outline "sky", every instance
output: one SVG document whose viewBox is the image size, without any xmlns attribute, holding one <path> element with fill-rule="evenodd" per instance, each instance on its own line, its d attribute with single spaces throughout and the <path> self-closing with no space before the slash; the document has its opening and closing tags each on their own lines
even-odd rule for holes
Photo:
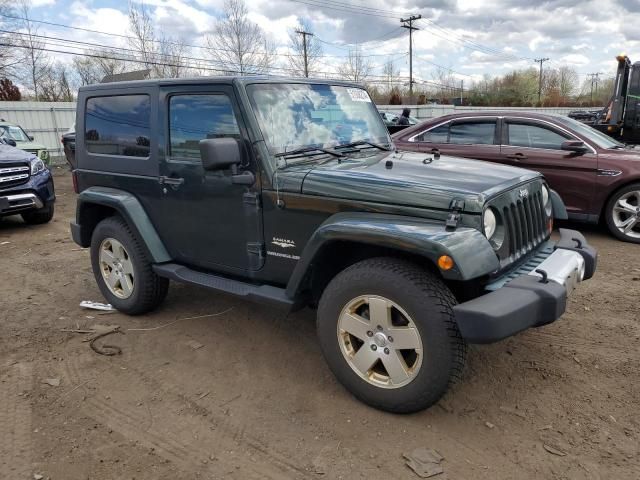
<svg viewBox="0 0 640 480">
<path fill-rule="evenodd" d="M 400 19 L 416 13 L 423 17 L 414 24 L 421 29 L 414 32 L 414 77 L 432 81 L 438 66 L 451 69 L 458 80 L 472 82 L 486 74 L 496 76 L 517 68 L 536 67 L 535 58 L 550 58 L 545 67 L 572 66 L 585 80 L 589 73 L 601 72 L 605 78 L 614 74 L 616 65 L 615 56 L 625 52 L 634 61 L 640 61 L 640 0 L 528 0 L 404 0 L 394 1 L 372 0 L 249 0 L 248 5 L 251 19 L 264 29 L 281 53 L 285 53 L 289 33 L 301 19 L 306 21 L 310 29 L 322 43 L 324 56 L 320 68 L 331 73 L 356 44 L 374 66 L 373 75 L 382 75 L 382 65 L 392 59 L 403 77 L 409 74 L 409 31 L 401 27 Z M 112 0 L 32 0 L 31 18 L 120 35 L 128 35 L 127 2 Z M 202 45 L 221 15 L 223 0 L 145 0 L 159 32 L 165 35 L 182 38 L 189 44 Z M 124 38 L 40 24 L 40 34 L 115 46 L 127 46 Z M 59 59 L 69 62 L 71 56 L 57 54 Z M 202 50 L 194 49 L 191 56 L 202 56 Z"/>
</svg>

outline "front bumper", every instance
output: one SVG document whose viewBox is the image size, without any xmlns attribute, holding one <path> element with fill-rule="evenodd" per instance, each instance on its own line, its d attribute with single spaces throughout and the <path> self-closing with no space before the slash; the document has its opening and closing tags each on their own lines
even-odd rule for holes
<svg viewBox="0 0 640 480">
<path fill-rule="evenodd" d="M 36 209 L 39 209 L 50 204 L 55 201 L 55 191 L 52 177 L 50 172 L 47 170 L 37 175 L 31 176 L 27 183 L 7 188 L 0 189 L 0 216 L 7 216 L 17 214 Z"/>
<path fill-rule="evenodd" d="M 548 324 L 558 319 L 566 310 L 566 300 L 578 283 L 592 277 L 595 271 L 597 262 L 597 253 L 579 232 L 560 228 L 560 239 L 555 245 L 552 253 L 528 273 L 511 279 L 498 289 L 477 298 L 460 304 L 454 307 L 454 312 L 460 332 L 468 343 L 490 343 L 501 340 L 529 328 Z"/>
</svg>

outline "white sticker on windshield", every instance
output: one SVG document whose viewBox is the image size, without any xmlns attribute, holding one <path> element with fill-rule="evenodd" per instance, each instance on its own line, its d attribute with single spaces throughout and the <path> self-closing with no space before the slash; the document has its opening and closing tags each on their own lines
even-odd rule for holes
<svg viewBox="0 0 640 480">
<path fill-rule="evenodd" d="M 347 88 L 347 91 L 352 101 L 361 102 L 366 102 L 371 103 L 371 100 L 368 94 L 365 90 L 357 88 Z"/>
</svg>

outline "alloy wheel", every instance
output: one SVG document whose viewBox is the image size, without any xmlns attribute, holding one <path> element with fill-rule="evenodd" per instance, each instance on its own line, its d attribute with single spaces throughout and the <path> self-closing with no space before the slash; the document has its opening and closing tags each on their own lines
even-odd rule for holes
<svg viewBox="0 0 640 480">
<path fill-rule="evenodd" d="M 640 238 L 640 191 L 637 190 L 624 193 L 616 201 L 613 206 L 612 218 L 615 226 L 623 235 L 633 238 Z"/>
<path fill-rule="evenodd" d="M 112 294 L 121 299 L 126 299 L 130 297 L 134 289 L 134 273 L 132 261 L 127 251 L 124 247 L 121 242 L 113 238 L 106 238 L 101 243 L 99 251 L 99 260 L 100 270 L 105 283 Z"/>
<path fill-rule="evenodd" d="M 392 301 L 381 296 L 365 295 L 353 299 L 343 308 L 338 321 L 337 335 L 341 352 L 349 365 L 362 379 L 375 386 L 383 388 L 397 388 L 407 385 L 416 377 L 422 364 L 423 354 L 422 339 L 414 321 L 401 307 Z"/>
</svg>

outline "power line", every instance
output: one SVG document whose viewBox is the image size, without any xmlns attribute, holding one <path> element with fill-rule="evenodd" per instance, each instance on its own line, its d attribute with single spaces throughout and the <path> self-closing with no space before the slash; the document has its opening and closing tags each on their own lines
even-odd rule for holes
<svg viewBox="0 0 640 480">
<path fill-rule="evenodd" d="M 398 18 L 404 14 L 396 11 L 380 9 L 362 5 L 362 6 L 342 2 L 334 0 L 290 0 L 290 1 L 316 7 L 345 12 L 385 18 Z M 410 13 L 405 12 L 404 15 L 408 15 Z"/>
<path fill-rule="evenodd" d="M 421 21 L 429 23 L 429 26 L 423 25 L 426 31 L 449 42 L 454 43 L 462 47 L 485 54 L 501 58 L 508 61 L 519 60 L 531 60 L 530 58 L 518 56 L 500 51 L 494 48 L 463 38 L 448 30 L 440 26 L 431 20 L 424 18 Z M 433 27 L 436 31 L 428 27 Z"/>
<path fill-rule="evenodd" d="M 234 70 L 226 68 L 214 68 L 186 63 L 175 63 L 160 61 L 150 61 L 127 57 L 108 55 L 102 55 L 84 52 L 73 52 L 66 50 L 61 50 L 43 47 L 33 46 L 28 46 L 12 43 L 1 42 L 0 46 L 12 47 L 13 48 L 32 49 L 54 53 L 65 54 L 76 56 L 115 60 L 153 66 L 163 66 L 187 68 L 191 68 L 197 70 L 208 71 L 225 74 L 241 74 L 240 70 Z M 288 73 L 296 73 L 295 70 L 281 67 L 272 67 L 272 69 L 279 70 Z M 334 72 L 321 71 L 317 74 L 326 75 L 333 75 L 335 77 L 338 73 Z M 385 77 L 381 75 L 370 75 L 367 78 L 384 80 Z"/>
</svg>

